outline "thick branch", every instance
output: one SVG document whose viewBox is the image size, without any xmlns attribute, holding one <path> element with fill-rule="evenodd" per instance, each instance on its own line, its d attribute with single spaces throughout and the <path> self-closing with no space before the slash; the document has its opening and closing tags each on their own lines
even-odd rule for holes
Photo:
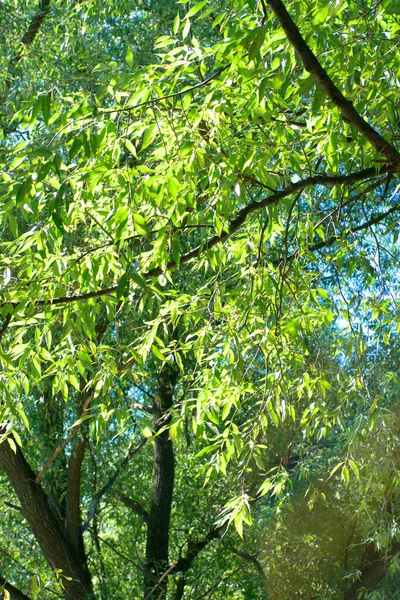
<svg viewBox="0 0 400 600">
<path fill-rule="evenodd" d="M 367 592 L 372 591 L 379 582 L 384 576 L 389 568 L 391 559 L 400 551 L 400 542 L 394 543 L 391 550 L 388 554 L 384 556 L 376 550 L 375 546 L 372 542 L 366 547 L 364 559 L 364 563 L 360 570 L 360 575 L 358 580 L 354 582 L 344 595 L 344 600 L 358 600 L 360 597 L 360 593 L 364 591 Z"/>
<path fill-rule="evenodd" d="M 53 569 L 61 570 L 65 596 L 70 600 L 83 600 L 91 594 L 92 588 L 90 578 L 77 562 L 73 551 L 66 540 L 63 534 L 60 521 L 55 517 L 49 505 L 47 496 L 41 486 L 35 482 L 35 476 L 27 462 L 21 450 L 18 446 L 12 449 L 7 438 L 0 445 L 0 465 L 4 470 L 19 499 L 24 515 L 48 562 Z"/>
<path fill-rule="evenodd" d="M 80 436 L 74 448 L 73 447 L 68 468 L 66 504 L 66 536 L 69 542 L 81 564 L 86 566 L 86 560 L 83 542 L 81 521 L 80 498 L 81 474 L 81 469 L 84 457 L 86 446 L 86 440 L 85 436 Z"/>
<path fill-rule="evenodd" d="M 262 566 L 260 562 L 256 556 L 250 554 L 231 546 L 230 548 L 233 553 L 242 558 L 249 563 L 253 564 L 258 573 L 263 580 L 265 587 L 267 587 L 267 580 L 266 575 Z"/>
<path fill-rule="evenodd" d="M 133 511 L 147 524 L 149 520 L 149 514 L 147 510 L 143 506 L 143 505 L 136 501 L 125 495 L 120 495 L 119 498 L 122 503 Z"/>
<path fill-rule="evenodd" d="M 35 483 L 39 484 L 47 471 L 57 458 L 62 451 L 66 448 L 69 443 L 76 435 L 79 431 L 81 426 L 82 421 L 73 427 L 70 433 L 56 449 L 52 455 L 40 470 L 37 474 L 35 479 Z M 81 419 L 82 420 L 86 417 L 92 401 L 94 397 L 94 393 L 91 393 L 86 400 L 83 406 L 82 414 Z"/>
<path fill-rule="evenodd" d="M 22 39 L 22 43 L 27 46 L 31 45 L 38 32 L 49 9 L 50 0 L 40 0 L 37 12 L 33 18 L 28 28 L 24 34 Z"/>
<path fill-rule="evenodd" d="M 312 76 L 316 82 L 327 95 L 330 100 L 335 104 L 342 114 L 344 118 L 348 120 L 353 127 L 362 134 L 369 143 L 392 164 L 400 169 L 400 155 L 396 148 L 387 141 L 356 111 L 351 101 L 347 99 L 335 85 L 312 51 L 303 38 L 300 32 L 281 0 L 266 0 L 285 32 L 287 37 L 299 56 L 305 68 Z"/>
<path fill-rule="evenodd" d="M 0 600 L 2 600 L 5 598 L 3 590 L 6 590 L 9 594 L 10 600 L 31 600 L 30 598 L 14 586 L 7 581 L 0 575 L 0 587 L 2 588 L 0 591 Z"/>
<path fill-rule="evenodd" d="M 206 546 L 214 539 L 218 539 L 222 536 L 224 529 L 223 527 L 212 527 L 205 537 L 200 540 L 194 541 L 189 540 L 187 554 L 179 559 L 175 565 L 173 572 L 181 572 L 185 573 L 189 570 L 191 566 L 193 561 Z"/>
<path fill-rule="evenodd" d="M 50 0 L 40 0 L 38 6 L 37 12 L 33 17 L 27 29 L 23 35 L 21 42 L 25 47 L 29 47 L 33 42 L 49 10 L 50 6 Z M 20 51 L 15 54 L 11 60 L 10 65 L 11 68 L 18 64 L 21 60 L 23 55 L 23 51 Z M 10 87 L 11 79 L 8 75 L 6 82 L 7 88 Z"/>
<path fill-rule="evenodd" d="M 4 322 L 0 330 L 0 340 L 1 340 L 5 333 L 10 323 L 12 318 L 12 314 L 10 312 L 5 318 Z"/>
<path fill-rule="evenodd" d="M 167 586 L 168 561 L 170 526 L 171 510 L 173 494 L 175 464 L 173 446 L 169 434 L 168 428 L 162 430 L 161 422 L 167 424 L 171 418 L 171 411 L 173 403 L 173 396 L 178 374 L 177 370 L 167 363 L 159 371 L 157 388 L 153 401 L 153 427 L 155 432 L 153 452 L 153 477 L 150 509 L 147 524 L 145 571 L 145 598 L 158 598 L 161 590 L 166 594 Z M 161 587 L 156 591 L 152 584 L 155 577 Z"/>
</svg>

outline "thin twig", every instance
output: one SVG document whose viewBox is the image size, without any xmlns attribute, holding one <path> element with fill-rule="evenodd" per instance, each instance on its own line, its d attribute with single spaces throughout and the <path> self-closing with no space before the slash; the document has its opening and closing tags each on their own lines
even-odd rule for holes
<svg viewBox="0 0 400 600">
<path fill-rule="evenodd" d="M 94 397 L 93 391 L 88 397 L 85 402 L 83 406 L 82 414 L 79 421 L 73 428 L 70 433 L 56 449 L 51 456 L 37 474 L 35 480 L 35 484 L 40 484 L 43 477 L 51 465 L 52 465 L 59 455 L 66 447 L 79 431 L 81 426 L 82 420 L 87 414 L 91 403 Z"/>
</svg>

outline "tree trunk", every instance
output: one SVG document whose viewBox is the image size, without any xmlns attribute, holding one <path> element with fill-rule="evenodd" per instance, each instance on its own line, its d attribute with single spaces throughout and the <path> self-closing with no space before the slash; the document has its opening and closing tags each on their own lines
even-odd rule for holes
<svg viewBox="0 0 400 600">
<path fill-rule="evenodd" d="M 159 598 L 162 592 L 166 593 L 167 577 L 161 579 L 168 567 L 169 561 L 168 554 L 170 518 L 174 481 L 174 458 L 172 442 L 169 438 L 169 431 L 165 430 L 155 437 L 154 444 L 154 467 L 151 505 L 148 522 L 146 550 L 144 598 L 152 599 Z M 172 408 L 173 393 L 177 378 L 177 374 L 169 365 L 165 365 L 159 374 L 158 383 L 158 388 L 153 400 L 153 426 L 156 432 L 160 429 L 160 424 L 165 425 L 168 420 L 168 411 Z"/>
<path fill-rule="evenodd" d="M 83 531 L 81 517 L 80 497 L 81 477 L 81 470 L 86 447 L 86 438 L 79 436 L 79 438 L 74 446 L 72 451 L 68 468 L 67 481 L 66 510 L 65 532 L 67 541 L 74 552 L 75 559 L 81 570 L 90 578 L 88 569 L 83 537 Z"/>
<path fill-rule="evenodd" d="M 369 543 L 366 548 L 365 551 L 363 563 L 360 569 L 360 575 L 358 580 L 354 582 L 350 588 L 344 593 L 344 600 L 358 600 L 362 591 L 368 592 L 372 591 L 379 582 L 385 575 L 390 564 L 390 560 L 396 553 L 400 551 L 400 543 L 394 543 L 391 550 L 387 555 L 383 555 L 377 551 L 373 543 Z"/>
<path fill-rule="evenodd" d="M 65 538 L 60 520 L 56 516 L 50 507 L 47 496 L 40 484 L 35 484 L 35 475 L 26 461 L 21 449 L 17 447 L 15 453 L 6 439 L 0 445 L 0 465 L 4 470 L 20 501 L 23 512 L 35 537 L 39 544 L 47 561 L 55 573 L 63 588 L 65 600 L 86 600 L 94 598 L 91 580 L 88 572 L 83 569 L 77 561 L 75 553 Z"/>
</svg>

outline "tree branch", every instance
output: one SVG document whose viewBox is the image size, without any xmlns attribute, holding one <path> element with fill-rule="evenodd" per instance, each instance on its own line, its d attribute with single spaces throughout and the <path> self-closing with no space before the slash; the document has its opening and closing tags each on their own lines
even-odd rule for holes
<svg viewBox="0 0 400 600">
<path fill-rule="evenodd" d="M 344 594 L 344 600 L 358 600 L 360 597 L 360 592 L 368 592 L 374 589 L 374 588 L 384 576 L 389 568 L 391 559 L 400 551 L 400 542 L 394 543 L 390 551 L 384 556 L 376 550 L 375 545 L 371 542 L 366 546 L 363 564 L 360 570 L 360 575 L 358 580 L 354 582 L 348 590 Z"/>
<path fill-rule="evenodd" d="M 125 495 L 120 495 L 119 498 L 122 503 L 136 513 L 140 517 L 141 517 L 146 524 L 148 524 L 149 518 L 149 514 L 147 510 L 138 502 Z"/>
<path fill-rule="evenodd" d="M 28 596 L 7 581 L 0 575 L 0 585 L 2 589 L 0 591 L 0 599 L 2 600 L 5 598 L 4 591 L 5 589 L 9 594 L 10 600 L 32 600 Z"/>
<path fill-rule="evenodd" d="M 205 252 L 220 243 L 225 241 L 238 231 L 245 221 L 247 216 L 269 206 L 275 205 L 287 197 L 309 187 L 321 185 L 325 187 L 344 186 L 349 185 L 376 177 L 386 173 L 393 173 L 393 165 L 385 164 L 377 168 L 373 167 L 364 169 L 347 175 L 315 175 L 291 184 L 283 189 L 275 192 L 262 200 L 251 202 L 237 211 L 229 226 L 228 230 L 213 236 L 204 243 L 183 255 L 180 259 L 181 265 L 197 258 Z M 34 303 L 36 307 L 62 305 L 113 294 L 117 291 L 117 285 L 72 296 L 62 296 L 50 299 L 38 300 Z M 176 261 L 170 261 L 163 268 L 156 267 L 141 274 L 145 279 L 158 276 L 177 267 Z M 17 301 L 7 303 L 15 307 L 19 306 Z"/>
<path fill-rule="evenodd" d="M 205 537 L 200 540 L 193 541 L 189 539 L 188 546 L 188 550 L 186 555 L 178 560 L 174 567 L 173 572 L 181 572 L 186 573 L 190 568 L 193 561 L 204 548 L 212 541 L 216 539 L 220 538 L 224 530 L 224 527 L 212 527 Z"/>
<path fill-rule="evenodd" d="M 218 70 L 207 78 L 200 82 L 192 86 L 186 88 L 180 91 L 156 98 L 151 99 L 140 103 L 134 106 L 102 110 L 98 111 L 99 116 L 100 115 L 112 113 L 126 112 L 130 112 L 144 106 L 150 106 L 158 103 L 165 100 L 180 97 L 184 94 L 188 93 L 205 86 L 214 79 L 218 77 L 221 73 L 227 69 L 229 65 L 227 65 L 218 69 Z"/>
<path fill-rule="evenodd" d="M 27 46 L 31 45 L 38 32 L 49 9 L 50 0 L 40 0 L 37 13 L 33 18 L 28 28 L 24 34 L 22 39 L 22 43 Z"/>
<path fill-rule="evenodd" d="M 231 545 L 230 548 L 233 553 L 254 565 L 258 573 L 263 580 L 266 588 L 267 586 L 267 579 L 263 568 L 260 562 L 256 556 L 250 554 L 245 552 L 238 549 Z"/>
<path fill-rule="evenodd" d="M 368 228 L 383 221 L 388 216 L 400 210 L 400 202 L 383 213 L 377 214 L 372 217 L 367 221 L 357 226 L 353 227 L 349 227 L 344 233 L 338 234 L 332 236 L 326 240 L 310 246 L 308 247 L 308 251 L 313 252 L 319 250 L 323 248 L 332 246 L 338 240 Z M 287 260 L 293 260 L 294 256 L 295 255 L 291 255 Z"/>
<path fill-rule="evenodd" d="M 126 467 L 131 459 L 145 444 L 147 440 L 143 435 L 138 443 L 133 447 L 129 449 L 125 457 L 112 475 L 104 486 L 98 491 L 93 500 L 89 509 L 87 517 L 82 526 L 83 531 L 86 531 L 96 512 L 99 503 L 101 499 L 111 488 L 119 476 L 123 471 Z"/>
<path fill-rule="evenodd" d="M 82 600 L 92 592 L 92 584 L 89 576 L 77 561 L 72 549 L 67 542 L 63 534 L 61 522 L 55 516 L 49 505 L 48 498 L 42 487 L 35 482 L 35 476 L 18 445 L 11 446 L 8 439 L 4 439 L 0 444 L 0 465 L 4 470 L 10 483 L 18 497 L 25 517 L 29 524 L 32 532 L 41 548 L 46 559 L 53 570 L 62 569 L 63 584 L 67 597 Z"/>
<path fill-rule="evenodd" d="M 392 164 L 400 169 L 400 155 L 396 148 L 383 138 L 356 110 L 351 101 L 346 98 L 333 82 L 312 51 L 303 38 L 299 30 L 289 14 L 286 8 L 281 0 L 266 0 L 284 30 L 289 41 L 295 49 L 301 60 L 305 69 L 310 73 L 316 82 L 340 111 L 345 119 L 368 140 L 370 144 Z"/>
<path fill-rule="evenodd" d="M 25 47 L 29 47 L 33 42 L 49 10 L 50 6 L 50 0 L 39 0 L 38 8 L 36 13 L 33 17 L 27 29 L 23 35 L 21 42 Z M 21 60 L 23 56 L 23 51 L 21 50 L 13 56 L 10 62 L 10 66 L 11 68 L 18 64 Z M 11 79 L 9 74 L 6 81 L 7 88 L 9 88 L 11 83 Z"/>
<path fill-rule="evenodd" d="M 82 420 L 86 417 L 91 403 L 94 397 L 94 393 L 91 393 L 86 400 L 83 406 L 82 415 L 80 421 L 73 428 L 70 433 L 56 449 L 52 455 L 40 470 L 37 474 L 35 479 L 35 483 L 39 484 L 45 474 L 49 468 L 57 458 L 61 452 L 65 449 L 69 442 L 73 439 L 80 429 Z"/>
<path fill-rule="evenodd" d="M 12 318 L 12 314 L 10 313 L 8 313 L 0 330 L 0 340 L 2 339 L 10 323 Z"/>
</svg>

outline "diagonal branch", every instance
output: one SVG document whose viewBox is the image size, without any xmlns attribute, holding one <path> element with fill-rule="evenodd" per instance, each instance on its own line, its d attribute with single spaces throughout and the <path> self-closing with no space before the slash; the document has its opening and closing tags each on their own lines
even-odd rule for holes
<svg viewBox="0 0 400 600">
<path fill-rule="evenodd" d="M 111 488 L 121 473 L 126 467 L 131 459 L 145 444 L 148 440 L 143 436 L 135 446 L 131 445 L 126 455 L 113 474 L 102 488 L 98 491 L 93 500 L 89 509 L 87 517 L 82 526 L 83 532 L 87 529 L 96 512 L 99 503 L 102 498 Z"/>
<path fill-rule="evenodd" d="M 40 484 L 43 477 L 47 471 L 59 455 L 67 446 L 72 439 L 73 439 L 80 429 L 82 423 L 86 416 L 87 416 L 90 405 L 94 397 L 94 393 L 91 393 L 87 398 L 83 406 L 82 414 L 80 419 L 76 425 L 72 429 L 70 433 L 56 449 L 37 474 L 35 480 L 35 484 Z"/>
<path fill-rule="evenodd" d="M 233 546 L 230 546 L 230 550 L 235 554 L 249 563 L 253 564 L 258 573 L 263 580 L 266 588 L 267 586 L 267 578 L 262 565 L 255 555 L 250 554 L 239 549 Z"/>
<path fill-rule="evenodd" d="M 37 13 L 34 16 L 28 28 L 25 32 L 22 39 L 22 43 L 27 46 L 31 45 L 35 38 L 49 10 L 50 0 L 40 0 Z"/>
<path fill-rule="evenodd" d="M 7 581 L 0 575 L 0 598 L 5 598 L 4 590 L 8 592 L 10 600 L 32 600 L 28 596 Z"/>
<path fill-rule="evenodd" d="M 119 496 L 119 500 L 127 507 L 134 511 L 147 525 L 149 521 L 149 512 L 145 509 L 143 505 L 137 501 L 123 494 Z"/>
<path fill-rule="evenodd" d="M 33 17 L 27 29 L 23 35 L 21 42 L 25 47 L 29 47 L 33 42 L 45 18 L 49 11 L 50 5 L 50 0 L 39 0 L 37 11 Z M 10 65 L 11 68 L 18 64 L 21 60 L 23 56 L 23 51 L 21 50 L 15 54 L 11 60 Z M 7 83 L 9 87 L 10 82 L 8 78 Z"/>
<path fill-rule="evenodd" d="M 351 101 L 346 98 L 333 82 L 329 75 L 321 65 L 315 55 L 305 41 L 296 25 L 281 0 L 266 0 L 284 30 L 289 41 L 295 49 L 303 64 L 305 69 L 310 73 L 316 82 L 340 111 L 345 119 L 347 119 L 354 128 L 361 133 L 370 144 L 392 164 L 400 169 L 400 155 L 396 148 L 386 140 L 360 115 L 354 107 Z"/>
<path fill-rule="evenodd" d="M 209 543 L 215 539 L 221 538 L 224 531 L 224 527 L 220 526 L 213 526 L 205 536 L 205 537 L 199 540 L 195 541 L 189 540 L 187 554 L 179 559 L 174 566 L 173 573 L 179 572 L 186 573 L 190 568 L 193 561 L 199 554 Z"/>
<path fill-rule="evenodd" d="M 385 173 L 393 173 L 393 166 L 385 164 L 378 168 L 373 167 L 364 169 L 347 175 L 314 175 L 294 183 L 282 189 L 259 201 L 253 201 L 239 209 L 226 230 L 219 235 L 214 235 L 205 242 L 183 255 L 179 261 L 181 265 L 199 257 L 206 251 L 220 243 L 224 242 L 238 231 L 249 215 L 269 206 L 276 205 L 282 200 L 309 187 L 323 186 L 325 187 L 344 186 L 374 178 Z M 45 306 L 62 305 L 108 295 L 113 294 L 117 291 L 117 285 L 72 296 L 62 296 L 50 299 L 38 300 L 33 304 L 38 307 Z M 146 279 L 158 276 L 177 267 L 176 261 L 170 261 L 163 268 L 156 267 L 140 274 Z M 7 303 L 15 307 L 19 306 L 17 301 Z"/>
<path fill-rule="evenodd" d="M 129 112 L 134 111 L 139 108 L 145 106 L 151 106 L 159 103 L 164 100 L 181 97 L 183 95 L 205 86 L 210 82 L 215 79 L 223 72 L 227 69 L 229 65 L 220 68 L 212 74 L 207 78 L 196 84 L 192 86 L 188 87 L 176 92 L 155 98 L 136 104 L 135 106 L 118 108 L 107 109 L 98 111 L 98 115 L 102 115 L 110 113 L 114 113 Z M 80 120 L 78 118 L 76 121 Z"/>
<path fill-rule="evenodd" d="M 343 233 L 334 235 L 323 241 L 308 247 L 308 251 L 313 252 L 334 245 L 338 240 L 358 232 L 369 228 L 373 225 L 378 224 L 385 220 L 386 217 L 400 210 L 400 202 L 386 211 L 382 213 L 376 214 L 367 221 L 357 226 L 350 227 L 345 231 Z M 293 260 L 294 254 L 287 258 L 289 260 Z"/>
</svg>

